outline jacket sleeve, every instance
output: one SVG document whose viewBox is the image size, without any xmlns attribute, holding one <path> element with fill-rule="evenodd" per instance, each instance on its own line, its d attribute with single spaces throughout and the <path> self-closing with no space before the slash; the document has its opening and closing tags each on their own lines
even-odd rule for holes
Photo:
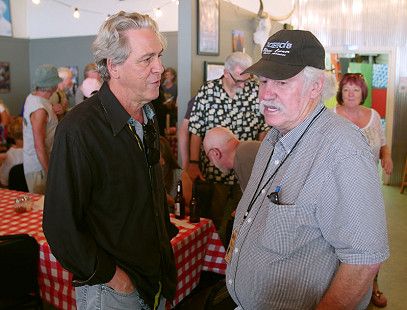
<svg viewBox="0 0 407 310">
<path fill-rule="evenodd" d="M 71 136 L 62 132 L 58 134 L 58 128 L 51 155 L 48 175 L 43 217 L 43 230 L 52 252 L 62 267 L 73 274 L 73 285 L 93 284 L 109 282 L 115 273 L 116 264 L 102 248 L 98 246 L 88 229 L 85 220 L 86 207 L 91 202 L 92 174 L 91 161 L 84 148 Z"/>
</svg>

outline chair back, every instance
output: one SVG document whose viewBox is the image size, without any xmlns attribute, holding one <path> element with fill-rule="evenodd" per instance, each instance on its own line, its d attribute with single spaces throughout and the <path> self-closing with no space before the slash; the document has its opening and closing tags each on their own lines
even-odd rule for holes
<svg viewBox="0 0 407 310">
<path fill-rule="evenodd" d="M 12 190 L 22 191 L 24 192 L 28 192 L 28 189 L 27 184 L 25 178 L 23 164 L 19 164 L 12 167 L 9 172 L 9 183 L 8 188 Z"/>
<path fill-rule="evenodd" d="M 0 272 L 2 280 L 0 283 L 0 298 L 22 297 L 28 294 L 32 294 L 39 295 L 38 275 L 39 261 L 39 246 L 34 238 L 26 234 L 21 234 L 17 235 L 6 235 L 0 236 Z"/>
</svg>

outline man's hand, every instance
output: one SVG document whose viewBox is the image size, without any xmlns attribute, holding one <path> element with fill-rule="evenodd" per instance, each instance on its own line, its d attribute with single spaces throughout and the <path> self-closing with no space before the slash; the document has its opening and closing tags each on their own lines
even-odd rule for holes
<svg viewBox="0 0 407 310">
<path fill-rule="evenodd" d="M 189 163 L 189 165 L 187 171 L 187 172 L 190 177 L 193 183 L 197 178 L 198 178 L 203 181 L 206 181 L 201 172 L 199 168 L 199 165 L 195 163 Z"/>
<path fill-rule="evenodd" d="M 52 105 L 53 110 L 56 115 L 60 115 L 64 113 L 64 110 L 61 104 L 59 103 L 55 104 Z"/>
<path fill-rule="evenodd" d="M 116 292 L 120 293 L 124 293 L 124 294 L 132 292 L 135 288 L 135 287 L 132 282 L 128 275 L 121 269 L 117 266 L 116 267 L 116 271 L 111 281 L 110 281 L 105 284 L 113 288 Z"/>
</svg>

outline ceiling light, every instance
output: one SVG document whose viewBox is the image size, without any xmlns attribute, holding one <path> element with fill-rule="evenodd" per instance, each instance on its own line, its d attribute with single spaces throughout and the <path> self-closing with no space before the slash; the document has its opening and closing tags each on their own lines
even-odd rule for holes
<svg viewBox="0 0 407 310">
<path fill-rule="evenodd" d="M 78 19 L 79 19 L 80 15 L 79 10 L 78 12 L 78 8 L 75 8 L 75 10 L 73 14 L 74 17 Z"/>
<path fill-rule="evenodd" d="M 40 0 L 32 0 L 32 3 L 38 5 L 40 4 Z"/>
<path fill-rule="evenodd" d="M 162 16 L 162 12 L 160 8 L 156 8 L 158 9 L 155 9 L 155 16 L 158 18 Z"/>
</svg>

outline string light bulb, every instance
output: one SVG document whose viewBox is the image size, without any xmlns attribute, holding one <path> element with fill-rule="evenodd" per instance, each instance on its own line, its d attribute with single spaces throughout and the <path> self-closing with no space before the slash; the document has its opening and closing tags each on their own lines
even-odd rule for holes
<svg viewBox="0 0 407 310">
<path fill-rule="evenodd" d="M 40 0 L 32 0 L 32 3 L 36 5 L 39 5 L 40 4 Z"/>
<path fill-rule="evenodd" d="M 162 16 L 162 12 L 160 8 L 156 8 L 158 9 L 155 9 L 155 16 L 158 18 Z"/>
<path fill-rule="evenodd" d="M 73 15 L 75 18 L 79 19 L 80 15 L 78 8 L 75 8 Z"/>
</svg>

